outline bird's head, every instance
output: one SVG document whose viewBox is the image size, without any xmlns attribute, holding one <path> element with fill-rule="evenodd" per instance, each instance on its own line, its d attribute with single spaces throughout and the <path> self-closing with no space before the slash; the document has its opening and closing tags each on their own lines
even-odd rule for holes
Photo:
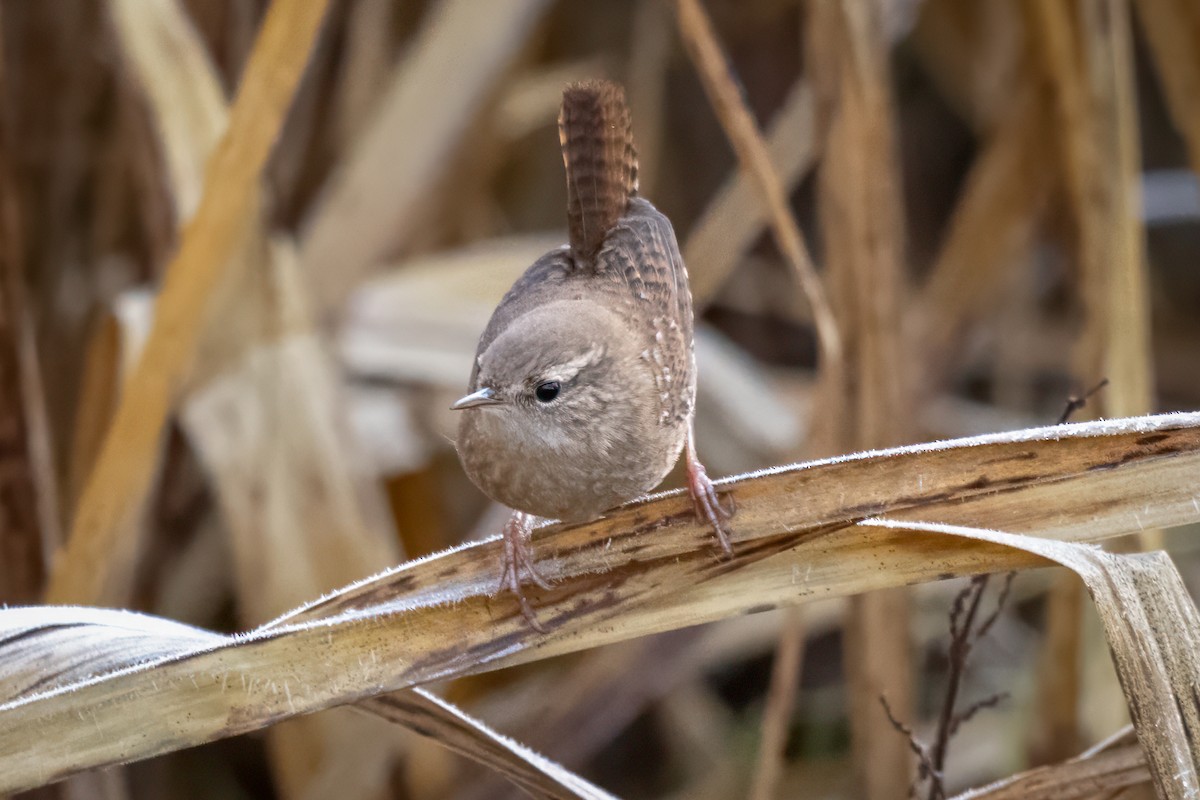
<svg viewBox="0 0 1200 800">
<path fill-rule="evenodd" d="M 450 407 L 464 412 L 459 434 L 470 434 L 473 446 L 491 447 L 514 456 L 533 449 L 572 450 L 586 443 L 603 446 L 605 441 L 625 435 L 629 427 L 639 425 L 650 398 L 644 398 L 649 371 L 638 366 L 639 358 L 626 324 L 613 312 L 594 303 L 574 300 L 547 304 L 514 320 L 478 357 L 476 376 L 471 392 Z"/>
</svg>

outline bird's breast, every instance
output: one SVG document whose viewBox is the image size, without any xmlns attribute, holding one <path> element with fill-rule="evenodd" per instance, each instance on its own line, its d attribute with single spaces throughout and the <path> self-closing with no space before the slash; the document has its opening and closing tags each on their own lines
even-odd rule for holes
<svg viewBox="0 0 1200 800">
<path fill-rule="evenodd" d="M 661 483 L 678 458 L 686 430 L 680 426 L 655 426 L 638 430 L 615 429 L 610 426 L 581 426 L 576 434 L 548 437 L 505 419 L 505 411 L 495 408 L 480 408 L 464 411 L 457 444 L 464 468 L 471 480 L 492 499 L 511 508 L 545 518 L 575 521 L 592 520 L 610 509 L 648 493 Z"/>
</svg>

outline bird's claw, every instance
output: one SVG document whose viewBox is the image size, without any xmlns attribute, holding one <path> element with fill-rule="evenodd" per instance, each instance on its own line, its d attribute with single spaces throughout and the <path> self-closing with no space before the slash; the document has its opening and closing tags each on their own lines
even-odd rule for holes
<svg viewBox="0 0 1200 800">
<path fill-rule="evenodd" d="M 507 589 L 513 594 L 517 601 L 523 617 L 531 626 L 540 633 L 546 632 L 537 619 L 521 585 L 523 573 L 537 586 L 545 590 L 551 589 L 551 585 L 535 568 L 529 541 L 533 519 L 530 515 L 516 512 L 504 525 L 502 541 L 502 565 L 500 582 L 497 591 L 501 592 Z"/>
<path fill-rule="evenodd" d="M 726 510 L 721 504 L 714 487 L 702 463 L 694 457 L 689 457 L 687 465 L 687 476 L 689 493 L 692 499 L 697 519 L 701 522 L 707 522 L 712 528 L 722 549 L 727 556 L 733 556 L 733 549 L 724 522 L 732 516 L 735 509 Z"/>
</svg>

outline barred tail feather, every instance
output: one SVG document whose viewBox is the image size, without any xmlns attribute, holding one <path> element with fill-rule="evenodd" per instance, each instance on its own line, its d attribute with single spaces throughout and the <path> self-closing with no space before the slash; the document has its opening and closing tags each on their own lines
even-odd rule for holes
<svg viewBox="0 0 1200 800">
<path fill-rule="evenodd" d="M 637 161 L 632 136 L 630 116 L 622 87 L 616 83 L 598 80 L 571 84 L 564 90 L 559 121 L 560 138 L 567 178 L 570 245 L 576 256 L 586 262 L 594 257 L 608 233 L 626 211 L 630 200 L 637 193 Z"/>
</svg>

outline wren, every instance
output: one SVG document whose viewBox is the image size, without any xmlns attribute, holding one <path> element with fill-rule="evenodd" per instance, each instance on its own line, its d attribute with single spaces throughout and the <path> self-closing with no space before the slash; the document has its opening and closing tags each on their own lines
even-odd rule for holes
<svg viewBox="0 0 1200 800">
<path fill-rule="evenodd" d="M 692 303 L 687 274 L 670 221 L 638 193 L 637 161 L 623 88 L 609 81 L 588 81 L 567 86 L 563 95 L 558 127 L 567 180 L 569 244 L 548 252 L 527 269 L 501 300 L 480 339 L 467 394 L 451 407 L 463 411 L 455 445 L 467 475 L 485 494 L 515 511 L 504 527 L 501 587 L 513 591 L 529 624 L 542 630 L 521 588 L 522 572 L 540 587 L 549 588 L 535 568 L 528 543 L 535 516 L 573 522 L 588 521 L 657 487 L 684 451 L 688 486 L 699 519 L 711 525 L 724 552 L 733 553 L 723 522 L 727 516 L 695 451 L 693 423 L 696 393 Z"/>
</svg>

